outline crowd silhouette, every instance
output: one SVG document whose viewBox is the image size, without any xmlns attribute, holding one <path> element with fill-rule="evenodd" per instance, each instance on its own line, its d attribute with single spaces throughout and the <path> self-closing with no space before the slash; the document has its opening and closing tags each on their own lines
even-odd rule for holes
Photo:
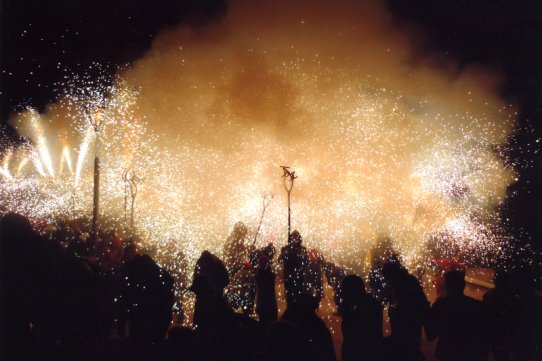
<svg viewBox="0 0 542 361">
<path fill-rule="evenodd" d="M 5 214 L 0 220 L 0 359 L 5 360 L 52 360 L 157 361 L 162 360 L 231 361 L 333 361 L 337 359 L 331 332 L 317 313 L 324 295 L 324 278 L 332 289 L 337 317 L 341 317 L 342 336 L 341 359 L 345 361 L 362 360 L 424 360 L 422 340 L 436 341 L 435 359 L 446 361 L 499 361 L 542 360 L 542 302 L 535 294 L 533 280 L 527 271 L 497 274 L 494 288 L 487 292 L 481 302 L 465 295 L 465 274 L 464 270 L 451 269 L 444 276 L 444 292 L 431 306 L 419 281 L 391 253 L 375 265 L 370 275 L 354 275 L 325 259 L 315 248 L 307 251 L 299 232 L 294 231 L 276 259 L 274 244 L 258 249 L 244 241 L 248 229 L 241 223 L 237 224 L 225 245 L 222 259 L 207 251 L 202 252 L 188 281 L 178 270 L 161 268 L 150 256 L 139 251 L 134 243 L 122 240 L 114 233 L 94 239 L 63 224 L 46 236 L 35 231 L 27 218 L 17 214 Z M 184 301 L 177 294 L 189 292 L 196 296 L 191 327 L 172 323 L 175 305 Z M 276 286 L 282 280 L 286 294 L 286 310 L 279 316 Z M 383 322 L 386 311 L 391 325 L 391 335 L 384 337 Z M 277 271 L 277 262 L 283 266 Z"/>
</svg>

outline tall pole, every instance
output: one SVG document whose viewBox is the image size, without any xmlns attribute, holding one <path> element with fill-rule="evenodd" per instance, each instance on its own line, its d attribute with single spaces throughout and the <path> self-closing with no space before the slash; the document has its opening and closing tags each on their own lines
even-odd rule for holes
<svg viewBox="0 0 542 361">
<path fill-rule="evenodd" d="M 137 193 L 137 178 L 134 177 L 132 181 L 130 189 L 131 189 L 131 213 L 130 226 L 131 236 L 133 239 L 134 229 L 134 218 L 135 200 Z"/>
<path fill-rule="evenodd" d="M 134 221 L 135 199 L 137 194 L 138 188 L 138 184 L 142 179 L 136 175 L 134 171 L 126 170 L 123 174 L 123 179 L 125 183 L 125 225 L 127 222 L 127 198 L 129 194 L 131 204 L 130 202 L 131 207 L 130 212 L 130 237 L 133 237 L 134 229 Z"/>
<path fill-rule="evenodd" d="M 93 239 L 95 242 L 97 238 L 98 228 L 99 201 L 99 192 L 100 170 L 100 162 L 99 157 L 96 151 L 94 162 L 94 178 L 93 201 L 93 210 L 92 229 L 92 233 Z M 98 142 L 98 133 L 96 133 L 96 142 Z"/>
<path fill-rule="evenodd" d="M 71 205 L 71 209 L 72 217 L 74 220 L 76 217 L 76 187 L 72 185 Z"/>
<path fill-rule="evenodd" d="M 86 114 L 89 121 L 94 130 L 95 134 L 95 156 L 94 160 L 93 199 L 93 213 L 91 237 L 94 242 L 97 240 L 98 230 L 99 202 L 99 193 L 100 171 L 99 146 L 100 139 L 99 135 L 100 135 L 101 118 L 100 113 L 92 114 L 86 109 Z"/>
<path fill-rule="evenodd" d="M 291 192 L 293 188 L 294 180 L 298 177 L 295 175 L 295 171 L 290 171 L 288 166 L 280 166 L 283 170 L 284 187 L 287 193 L 288 207 L 288 244 L 292 243 L 290 237 L 291 231 Z"/>
<path fill-rule="evenodd" d="M 291 225 L 291 196 L 289 191 L 287 195 L 288 207 L 288 243 L 290 243 Z"/>
<path fill-rule="evenodd" d="M 124 185 L 124 222 L 125 234 L 127 233 L 128 225 L 128 214 L 127 216 L 128 210 L 128 191 L 129 187 L 128 176 L 128 171 L 124 171 L 122 178 L 125 184 Z"/>
</svg>

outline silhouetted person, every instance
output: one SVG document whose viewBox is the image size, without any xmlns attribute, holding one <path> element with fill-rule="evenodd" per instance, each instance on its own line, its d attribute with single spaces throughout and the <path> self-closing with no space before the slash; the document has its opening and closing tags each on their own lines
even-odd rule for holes
<svg viewBox="0 0 542 361">
<path fill-rule="evenodd" d="M 173 280 L 169 273 L 158 266 L 148 255 L 136 256 L 127 264 L 127 269 L 128 273 L 125 282 L 125 289 L 123 294 L 129 309 L 128 315 L 130 338 L 137 345 L 157 345 L 163 341 L 170 323 L 172 314 L 172 308 L 174 301 L 173 284 Z M 149 351 L 153 353 L 152 346 L 149 346 Z"/>
<path fill-rule="evenodd" d="M 432 307 L 425 327 L 428 340 L 432 341 L 438 338 L 436 352 L 437 359 L 444 361 L 482 361 L 486 359 L 487 353 L 486 327 L 488 320 L 482 303 L 463 294 L 465 286 L 465 272 L 454 270 L 445 274 L 445 284 L 447 296 L 436 300 Z"/>
<path fill-rule="evenodd" d="M 169 330 L 167 339 L 161 360 L 166 361 L 175 361 L 179 360 L 186 361 L 192 361 L 196 359 L 196 337 L 192 329 L 185 327 L 174 327 Z"/>
<path fill-rule="evenodd" d="M 33 324 L 33 332 L 40 334 L 38 338 L 40 346 L 40 353 L 48 354 L 50 360 L 58 359 L 56 351 L 58 351 L 59 341 L 62 337 L 64 333 L 66 310 L 66 286 L 64 281 L 66 277 L 67 273 L 66 265 L 68 257 L 63 246 L 52 240 L 45 240 L 52 258 L 52 262 L 50 270 L 50 281 L 47 285 L 46 293 L 39 301 L 41 305 L 41 321 L 36 325 Z"/>
<path fill-rule="evenodd" d="M 361 277 L 354 275 L 349 275 L 343 279 L 341 288 L 342 292 L 343 312 L 342 329 L 343 335 L 342 360 L 347 361 L 362 360 L 367 361 L 382 360 L 383 332 L 382 324 L 383 318 L 383 305 L 373 296 L 366 293 L 364 281 Z"/>
<path fill-rule="evenodd" d="M 315 249 L 311 249 L 309 253 L 309 261 L 307 269 L 306 278 L 306 282 L 311 294 L 315 297 L 318 303 L 318 305 L 323 297 L 323 291 L 322 272 L 323 264 L 324 260 L 322 255 Z"/>
<path fill-rule="evenodd" d="M 245 262 L 242 267 L 231 278 L 230 286 L 228 287 L 227 298 L 235 311 L 241 308 L 243 314 L 249 317 L 252 313 L 254 308 L 254 301 L 256 293 L 255 272 L 250 262 Z"/>
<path fill-rule="evenodd" d="M 100 268 L 101 270 L 108 271 L 115 271 L 121 266 L 123 257 L 124 248 L 122 243 L 122 239 L 115 234 L 114 236 L 100 242 L 96 244 L 95 249 L 96 259 L 96 263 Z"/>
<path fill-rule="evenodd" d="M 514 283 L 517 300 L 516 317 L 516 321 L 514 329 L 511 357 L 511 361 L 526 361 L 542 360 L 542 302 L 538 296 L 534 294 L 534 276 L 531 270 L 525 269 L 514 272 Z"/>
<path fill-rule="evenodd" d="M 224 264 L 219 258 L 207 251 L 203 251 L 195 266 L 192 284 L 189 289 L 196 294 L 196 300 L 194 312 L 193 323 L 196 330 L 200 329 L 204 329 L 213 323 L 212 318 L 220 316 L 229 308 L 223 296 L 225 287 L 229 284 L 229 279 L 228 272 Z"/>
<path fill-rule="evenodd" d="M 386 237 L 377 240 L 376 244 L 372 245 L 370 250 L 371 254 L 371 267 L 372 269 L 380 267 L 389 261 L 394 260 L 398 258 L 398 252 L 394 248 L 392 240 Z"/>
<path fill-rule="evenodd" d="M 518 304 L 510 283 L 510 278 L 508 273 L 502 272 L 498 272 L 494 279 L 495 288 L 488 291 L 483 298 L 483 302 L 488 312 L 489 322 L 489 328 L 490 346 L 495 361 L 509 361 L 510 359 L 513 337 L 515 322 L 515 314 Z"/>
<path fill-rule="evenodd" d="M 371 288 L 372 292 L 377 298 L 383 302 L 389 301 L 390 291 L 392 288 L 388 281 L 386 283 L 384 272 L 384 266 L 390 264 L 399 266 L 400 269 L 406 270 L 402 265 L 397 254 L 393 249 L 380 253 L 380 256 L 372 258 L 371 268 L 368 279 L 370 288 Z M 388 247 L 387 245 L 392 243 L 388 238 L 386 241 L 382 243 L 383 246 Z"/>
<path fill-rule="evenodd" d="M 302 359 L 302 355 L 300 336 L 295 325 L 292 323 L 285 320 L 277 320 L 269 325 L 267 329 L 263 350 L 254 356 L 254 361 L 298 361 Z"/>
<path fill-rule="evenodd" d="M 331 262 L 324 261 L 323 266 L 323 271 L 325 276 L 327 280 L 328 285 L 332 287 L 333 291 L 333 296 L 337 311 L 337 315 L 342 315 L 341 287 L 343 278 L 346 276 L 346 270 L 343 268 L 338 266 Z"/>
<path fill-rule="evenodd" d="M 92 243 L 91 238 L 88 233 L 82 233 L 78 237 L 71 241 L 67 248 L 67 252 L 78 257 L 89 257 L 91 254 L 91 248 L 93 247 Z"/>
<path fill-rule="evenodd" d="M 127 301 L 122 294 L 125 290 L 126 282 L 128 275 L 128 266 L 131 260 L 137 257 L 141 256 L 141 252 L 136 243 L 129 239 L 125 243 L 121 261 L 121 265 L 118 271 L 115 275 L 114 278 L 117 283 L 114 298 L 116 300 L 113 307 L 116 314 L 115 327 L 114 331 L 118 337 L 122 338 L 126 336 L 128 313 L 128 306 Z"/>
<path fill-rule="evenodd" d="M 282 248 L 279 260 L 284 263 L 284 272 L 283 276 L 287 302 L 288 306 L 299 298 L 300 295 L 306 292 L 304 278 L 309 261 L 306 248 L 302 244 L 302 239 L 300 233 L 296 230 L 292 232 L 290 239 L 290 243 Z"/>
<path fill-rule="evenodd" d="M 257 294 L 256 295 L 256 312 L 260 321 L 264 327 L 269 325 L 269 324 L 277 319 L 278 315 L 278 310 L 275 291 L 275 284 L 276 274 L 271 270 L 269 257 L 261 256 L 258 263 L 258 266 L 255 277 Z"/>
<path fill-rule="evenodd" d="M 303 294 L 290 304 L 280 319 L 290 322 L 295 325 L 299 340 L 300 360 L 307 361 L 336 361 L 331 335 L 324 322 L 317 316 L 316 311 L 317 304 L 315 298 L 309 295 Z"/>
<path fill-rule="evenodd" d="M 248 261 L 250 252 L 247 239 L 248 230 L 246 226 L 243 222 L 237 222 L 235 225 L 224 246 L 223 254 L 224 258 L 224 262 L 227 268 L 230 277 L 231 277 L 242 268 L 244 263 Z"/>
<path fill-rule="evenodd" d="M 185 254 L 182 250 L 177 241 L 171 238 L 167 244 L 166 244 L 160 258 L 161 263 L 174 279 L 175 301 L 174 307 L 175 319 L 174 321 L 182 323 L 182 319 L 184 319 L 184 313 L 182 305 L 184 299 L 189 293 L 188 288 L 190 284 L 190 279 L 188 273 L 188 261 Z"/>
<path fill-rule="evenodd" d="M 249 360 L 258 345 L 260 335 L 257 322 L 243 315 L 234 313 L 226 302 L 224 295 L 224 289 L 229 283 L 228 273 L 222 261 L 217 257 L 205 250 L 196 263 L 193 282 L 189 289 L 196 294 L 193 324 L 197 343 L 197 359 L 202 361 L 227 360 Z"/>
<path fill-rule="evenodd" d="M 18 214 L 9 213 L 3 216 L 0 221 L 0 352 L 2 359 L 11 360 L 25 360 L 30 358 L 34 344 L 31 324 L 40 327 L 42 320 L 43 312 L 47 312 L 48 300 L 47 296 L 51 278 L 52 261 L 45 243 L 33 230 L 29 220 Z"/>
<path fill-rule="evenodd" d="M 254 269 L 257 269 L 259 260 L 262 256 L 264 256 L 268 258 L 270 265 L 273 260 L 276 251 L 275 247 L 272 242 L 267 244 L 266 246 L 258 249 L 256 249 L 252 252 L 251 253 L 249 259 L 252 264 Z"/>
<path fill-rule="evenodd" d="M 63 298 L 64 334 L 60 341 L 65 360 L 88 360 L 96 358 L 96 353 L 105 343 L 110 334 L 112 322 L 111 314 L 112 310 L 113 296 L 109 293 L 108 278 L 105 274 L 101 273 L 98 267 L 87 260 L 70 257 L 65 268 L 63 281 L 65 285 Z"/>
<path fill-rule="evenodd" d="M 407 270 L 399 263 L 395 261 L 385 263 L 382 269 L 382 274 L 386 283 L 385 296 L 389 306 L 388 309 L 392 334 L 386 341 L 386 345 L 393 358 L 397 360 L 423 360 L 424 357 L 420 350 L 421 342 L 421 331 L 429 309 L 429 303 L 417 278 L 409 274 Z"/>
<path fill-rule="evenodd" d="M 448 272 L 454 270 L 465 271 L 465 265 L 454 258 L 439 258 L 435 259 L 432 259 L 432 263 L 436 266 L 437 270 L 434 280 L 434 285 L 436 292 L 437 297 L 446 297 L 446 289 L 444 283 L 444 275 Z"/>
<path fill-rule="evenodd" d="M 122 263 L 126 263 L 133 259 L 136 255 L 140 254 L 140 251 L 137 245 L 137 244 L 130 240 L 128 240 L 125 245 L 123 254 Z"/>
<path fill-rule="evenodd" d="M 58 223 L 57 227 L 52 233 L 50 237 L 53 241 L 64 247 L 66 247 L 76 238 L 76 234 L 72 230 L 69 225 L 69 222 L 65 219 L 61 219 Z"/>
</svg>

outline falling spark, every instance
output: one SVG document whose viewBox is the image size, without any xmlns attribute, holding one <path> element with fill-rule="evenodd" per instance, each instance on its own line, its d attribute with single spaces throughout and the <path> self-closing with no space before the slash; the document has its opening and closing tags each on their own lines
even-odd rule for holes
<svg viewBox="0 0 542 361">
<path fill-rule="evenodd" d="M 74 186 L 77 187 L 79 185 L 84 164 L 89 148 L 91 142 L 95 134 L 91 125 L 86 130 L 84 138 L 80 146 L 78 156 L 76 167 L 74 182 Z"/>
<path fill-rule="evenodd" d="M 38 154 L 37 155 L 35 151 L 32 155 L 32 160 L 34 164 L 36 169 L 40 175 L 44 177 L 46 176 L 46 172 L 45 172 L 42 161 Z"/>
<path fill-rule="evenodd" d="M 68 145 L 65 145 L 62 151 L 61 159 L 60 160 L 60 164 L 59 175 L 61 175 L 63 170 L 64 164 L 64 162 L 67 166 L 69 171 L 73 174 L 73 171 L 71 157 L 69 147 Z"/>
<path fill-rule="evenodd" d="M 40 159 L 40 166 L 39 166 L 42 170 L 41 174 L 45 177 L 45 171 L 42 169 L 44 165 L 48 173 L 52 177 L 54 177 L 53 163 L 52 162 L 51 156 L 44 131 L 40 122 L 38 114 L 35 110 L 30 110 L 30 125 L 37 139 L 37 149 Z"/>
<path fill-rule="evenodd" d="M 17 177 L 19 177 L 20 176 L 22 171 L 26 165 L 29 161 L 29 159 L 28 157 L 24 157 L 20 162 L 17 168 Z"/>
<path fill-rule="evenodd" d="M 4 157 L 2 168 L 0 168 L 0 174 L 6 178 L 8 180 L 13 180 L 13 177 L 10 172 L 9 168 L 9 164 L 12 157 L 13 152 L 10 150 L 8 150 L 6 155 Z"/>
</svg>

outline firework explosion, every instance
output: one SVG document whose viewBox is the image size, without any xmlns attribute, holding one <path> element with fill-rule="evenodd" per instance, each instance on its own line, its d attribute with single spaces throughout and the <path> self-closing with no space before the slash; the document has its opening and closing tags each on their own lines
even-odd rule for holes
<svg viewBox="0 0 542 361">
<path fill-rule="evenodd" d="M 92 207 L 92 158 L 97 151 L 101 160 L 101 219 L 113 219 L 125 226 L 126 198 L 124 175 L 128 170 L 140 178 L 135 206 L 135 231 L 142 240 L 165 250 L 173 238 L 192 263 L 205 248 L 219 254 L 235 222 L 243 221 L 254 233 L 260 221 L 263 194 L 275 193 L 276 197 L 268 208 L 259 233 L 258 244 L 285 244 L 287 214 L 280 165 L 290 165 L 299 177 L 292 193 L 292 223 L 308 244 L 339 264 L 354 267 L 364 264 L 363 252 L 379 239 L 389 237 L 408 263 L 420 261 L 427 243 L 442 239 L 441 247 L 450 247 L 483 261 L 503 243 L 502 221 L 497 211 L 516 175 L 505 162 L 506 142 L 513 129 L 514 110 L 496 95 L 497 82 L 493 76 L 476 68 L 459 70 L 454 64 L 419 56 L 402 29 L 395 28 L 380 3 L 320 2 L 310 5 L 278 1 L 261 2 L 257 5 L 233 3 L 226 17 L 218 23 L 194 29 L 183 27 L 169 30 L 157 38 L 150 52 L 106 86 L 97 80 L 79 79 L 63 84 L 63 95 L 42 114 L 30 109 L 12 119 L 19 132 L 31 140 L 31 145 L 9 150 L 4 156 L 1 171 L 0 195 L 4 210 L 22 212 L 35 220 L 90 215 Z"/>
</svg>

